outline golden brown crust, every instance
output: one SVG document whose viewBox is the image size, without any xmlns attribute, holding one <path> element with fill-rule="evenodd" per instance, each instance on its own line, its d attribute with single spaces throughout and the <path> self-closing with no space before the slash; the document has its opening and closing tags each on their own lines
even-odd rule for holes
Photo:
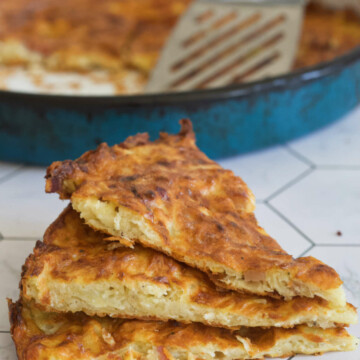
<svg viewBox="0 0 360 360">
<path fill-rule="evenodd" d="M 68 206 L 54 223 L 46 231 L 43 242 L 38 241 L 33 253 L 28 258 L 23 268 L 21 287 L 24 298 L 32 299 L 45 310 L 70 311 L 67 307 L 58 309 L 56 304 L 56 296 L 52 295 L 53 283 L 58 282 L 70 285 L 75 282 L 81 284 L 82 288 L 94 289 L 97 284 L 105 282 L 114 287 L 124 283 L 128 289 L 134 288 L 134 282 L 141 285 L 135 288 L 135 292 L 143 286 L 157 286 L 163 293 L 172 294 L 178 291 L 185 295 L 179 300 L 184 308 L 197 306 L 207 314 L 214 310 L 233 320 L 220 322 L 220 316 L 214 316 L 213 319 L 199 316 L 198 321 L 214 326 L 237 328 L 242 325 L 253 326 L 290 326 L 301 323 L 322 324 L 327 321 L 330 326 L 339 321 L 346 322 L 345 318 L 356 318 L 356 312 L 349 304 L 335 319 L 331 314 L 331 308 L 323 299 L 295 298 L 285 303 L 282 299 L 264 298 L 257 296 L 241 295 L 237 293 L 216 288 L 204 273 L 180 263 L 161 253 L 137 245 L 132 249 L 121 245 L 117 242 L 105 242 L 106 234 L 94 231 L 83 223 L 78 214 Z M 190 322 L 194 319 L 185 316 L 176 311 L 163 313 L 159 312 L 160 307 L 148 306 L 144 316 L 135 311 L 133 315 L 112 309 L 111 316 L 134 317 L 144 319 L 158 319 L 162 320 L 173 319 Z M 93 308 L 90 300 L 76 293 L 75 298 L 84 302 L 84 306 L 74 309 L 84 311 L 90 315 L 110 315 L 102 309 L 111 308 L 109 301 L 105 296 L 102 300 L 102 307 Z M 123 306 L 123 298 L 116 304 L 119 309 Z M 64 297 L 62 303 L 70 303 L 69 299 Z M 36 283 L 36 292 L 31 288 Z M 131 299 L 136 296 L 132 292 Z M 158 301 L 161 303 L 161 295 Z"/>
<path fill-rule="evenodd" d="M 342 282 L 334 269 L 311 257 L 301 258 L 295 260 L 282 249 L 263 229 L 259 227 L 253 214 L 254 202 L 251 192 L 243 181 L 229 170 L 225 170 L 205 156 L 196 146 L 190 120 L 181 120 L 182 129 L 178 135 L 161 134 L 159 139 L 151 143 L 145 133 L 128 138 L 124 143 L 110 147 L 102 143 L 96 150 L 88 152 L 75 161 L 55 162 L 47 169 L 46 192 L 59 192 L 60 197 L 82 202 L 94 198 L 121 208 L 134 216 L 140 216 L 157 237 L 156 242 L 145 235 L 134 240 L 163 252 L 179 260 L 205 271 L 225 287 L 230 287 L 236 290 L 245 291 L 242 287 L 237 288 L 231 281 L 226 283 L 223 279 L 225 271 L 232 271 L 241 277 L 251 271 L 268 274 L 274 271 L 280 271 L 289 276 L 291 280 L 324 291 L 340 288 Z M 115 231 L 109 230 L 110 235 L 118 235 Z M 294 288 L 293 284 L 289 281 L 288 288 Z M 276 294 L 277 288 L 267 294 Z M 95 224 L 85 219 L 91 226 Z M 126 233 L 121 237 L 128 237 Z"/>
<path fill-rule="evenodd" d="M 303 29 L 294 66 L 295 70 L 307 66 L 313 66 L 319 63 L 332 60 L 336 57 L 344 54 L 360 44 L 360 25 L 359 16 L 349 9 L 339 9 L 335 10 L 329 9 L 314 1 L 307 6 L 306 13 L 304 18 Z"/>
<path fill-rule="evenodd" d="M 0 41 L 9 44 L 14 43 L 30 52 L 26 57 L 13 50 L 6 54 L 4 50 L 0 51 L 1 61 L 7 65 L 25 65 L 41 63 L 45 68 L 59 70 L 84 72 L 104 68 L 112 73 L 111 80 L 116 86 L 119 93 L 132 91 L 123 86 L 123 78 L 134 70 L 140 78 L 140 87 L 144 85 L 159 56 L 163 47 L 177 20 L 189 6 L 192 0 L 104 0 L 100 2 L 96 0 L 14 0 L 0 2 Z M 299 49 L 296 59 L 295 68 L 312 65 L 328 60 L 345 53 L 359 44 L 360 31 L 359 20 L 350 10 L 331 11 L 318 4 L 312 4 L 307 7 Z"/>
<path fill-rule="evenodd" d="M 0 2 L 0 42 L 18 42 L 31 51 L 41 55 L 45 66 L 56 70 L 77 71 L 86 71 L 100 68 L 112 71 L 129 70 L 135 68 L 146 77 L 155 64 L 159 53 L 178 18 L 187 7 L 191 0 L 120 0 L 54 0 L 15 0 Z M 24 58 L 20 60 L 15 57 L 8 64 L 26 64 L 32 60 Z M 84 58 L 80 62 L 75 58 Z"/>
<path fill-rule="evenodd" d="M 260 358 L 264 355 L 277 356 L 291 355 L 296 352 L 314 353 L 320 344 L 326 344 L 322 351 L 341 350 L 352 350 L 356 345 L 355 339 L 350 336 L 344 329 L 312 329 L 305 326 L 299 326 L 293 329 L 248 329 L 244 328 L 237 332 L 233 332 L 224 329 L 208 327 L 194 323 L 187 325 L 174 322 L 158 322 L 89 317 L 81 313 L 73 314 L 58 314 L 41 312 L 32 304 L 21 300 L 15 303 L 9 302 L 9 312 L 11 323 L 11 333 L 15 343 L 19 360 L 43 360 L 51 358 L 55 358 L 60 360 L 73 359 L 148 359 L 149 350 L 154 350 L 154 359 L 173 359 L 174 351 L 179 355 L 175 358 L 184 359 L 195 358 L 199 356 L 199 350 L 206 359 L 211 358 L 210 354 L 216 351 L 227 360 L 243 357 L 252 358 Z M 285 349 L 281 345 L 289 341 L 293 343 Z M 306 344 L 301 349 L 301 342 Z"/>
</svg>

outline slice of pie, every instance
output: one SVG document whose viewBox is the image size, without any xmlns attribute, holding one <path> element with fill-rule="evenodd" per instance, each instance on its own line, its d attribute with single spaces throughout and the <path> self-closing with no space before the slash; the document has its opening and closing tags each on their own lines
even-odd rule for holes
<svg viewBox="0 0 360 360">
<path fill-rule="evenodd" d="M 325 300 L 318 298 L 313 299 L 296 297 L 286 302 L 282 299 L 267 298 L 254 295 L 242 295 L 236 292 L 217 289 L 204 273 L 179 262 L 157 251 L 137 245 L 132 248 L 127 247 L 129 241 L 104 241 L 105 234 L 95 231 L 83 223 L 78 213 L 69 206 L 49 228 L 44 237 L 44 242 L 38 242 L 33 254 L 29 256 L 23 268 L 22 285 L 23 297 L 30 301 L 34 301 L 46 311 L 73 312 L 82 311 L 90 315 L 121 317 L 142 319 L 175 320 L 186 323 L 199 322 L 209 325 L 230 328 L 265 326 L 288 327 L 305 323 L 309 325 L 326 328 L 341 324 L 351 324 L 357 321 L 356 310 L 349 304 L 343 307 L 334 307 Z"/>
<path fill-rule="evenodd" d="M 88 152 L 75 161 L 54 162 L 47 170 L 46 192 L 58 192 L 62 199 L 70 198 L 74 209 L 78 211 L 87 224 L 112 236 L 136 242 L 158 250 L 178 260 L 207 273 L 219 286 L 236 290 L 260 295 L 281 296 L 288 300 L 295 296 L 310 297 L 319 297 L 339 306 L 344 306 L 346 302 L 341 280 L 335 270 L 313 257 L 293 258 L 282 249 L 257 223 L 253 214 L 254 200 L 252 193 L 241 179 L 211 160 L 196 147 L 191 121 L 182 119 L 180 133 L 176 135 L 161 134 L 158 140 L 151 142 L 147 134 L 139 134 L 112 148 L 103 143 L 96 150 Z"/>
<path fill-rule="evenodd" d="M 354 350 L 357 345 L 357 338 L 350 336 L 343 328 L 325 329 L 311 328 L 304 326 L 300 326 L 293 329 L 281 329 L 277 328 L 263 329 L 256 328 L 250 329 L 245 328 L 235 332 L 223 329 L 210 327 L 194 323 L 186 325 L 174 322 L 147 321 L 89 317 L 81 313 L 73 314 L 62 314 L 42 312 L 33 305 L 20 300 L 16 303 L 9 302 L 9 307 L 11 326 L 11 332 L 16 348 L 19 360 L 46 360 L 50 359 L 63 360 L 83 360 L 87 359 L 100 360 L 170 360 L 221 359 L 225 360 L 262 358 L 263 356 L 276 357 L 289 356 L 296 353 L 315 354 L 331 351 L 341 351 Z"/>
</svg>

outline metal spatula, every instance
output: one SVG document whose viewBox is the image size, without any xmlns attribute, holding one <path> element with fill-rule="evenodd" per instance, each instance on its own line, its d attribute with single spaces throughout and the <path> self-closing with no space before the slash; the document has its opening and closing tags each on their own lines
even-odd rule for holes
<svg viewBox="0 0 360 360">
<path fill-rule="evenodd" d="M 302 23 L 303 11 L 305 0 L 204 0 L 195 0 L 179 21 L 165 47 L 147 85 L 147 92 L 181 91 L 224 86 L 235 83 L 252 81 L 281 74 L 290 70 L 294 59 Z"/>
</svg>

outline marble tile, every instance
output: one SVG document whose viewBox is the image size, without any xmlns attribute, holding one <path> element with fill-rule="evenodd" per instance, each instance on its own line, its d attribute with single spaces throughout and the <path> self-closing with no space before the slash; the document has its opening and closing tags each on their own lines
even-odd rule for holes
<svg viewBox="0 0 360 360">
<path fill-rule="evenodd" d="M 3 360 L 15 360 L 17 359 L 16 354 L 15 347 L 9 333 L 0 333 L 0 359 Z"/>
<path fill-rule="evenodd" d="M 360 166 L 360 107 L 353 112 L 341 120 L 333 124 L 328 127 L 294 142 L 289 143 L 289 146 L 316 164 L 321 165 Z"/>
<path fill-rule="evenodd" d="M 66 205 L 66 202 L 60 201 L 56 194 L 45 194 L 45 182 L 44 178 L 45 172 L 45 168 L 26 168 L 10 179 L 0 184 L 0 232 L 4 238 L 9 237 L 34 237 L 41 238 L 46 228 L 56 217 Z"/>
<path fill-rule="evenodd" d="M 36 241 L 28 240 L 0 240 L 0 271 L 1 275 L 0 292 L 0 331 L 5 331 L 9 330 L 8 312 L 6 298 L 10 298 L 17 301 L 19 294 L 18 285 L 20 280 L 21 268 L 24 263 L 26 258 L 32 251 Z"/>
<path fill-rule="evenodd" d="M 294 157 L 282 146 L 277 146 L 266 150 L 235 157 L 222 160 L 219 163 L 224 167 L 233 170 L 235 174 L 241 176 L 252 190 L 257 200 L 264 200 L 292 180 L 308 169 L 308 166 Z"/>
<path fill-rule="evenodd" d="M 299 228 L 312 240 L 316 243 L 323 244 L 360 244 L 360 239 L 359 235 L 360 231 L 360 170 L 340 170 L 318 169 L 273 199 L 269 202 L 290 220 L 293 224 Z M 339 230 L 341 232 L 340 236 L 336 235 Z"/>
<path fill-rule="evenodd" d="M 3 162 L 0 161 L 0 181 L 6 176 L 10 174 L 15 171 L 21 167 L 21 164 L 19 164 Z"/>
<path fill-rule="evenodd" d="M 283 248 L 287 252 L 295 257 L 299 256 L 311 246 L 309 242 L 292 227 L 274 212 L 265 204 L 258 204 L 255 213 L 259 223 L 259 225 L 265 229 L 269 235 L 276 239 L 276 240 Z"/>
</svg>

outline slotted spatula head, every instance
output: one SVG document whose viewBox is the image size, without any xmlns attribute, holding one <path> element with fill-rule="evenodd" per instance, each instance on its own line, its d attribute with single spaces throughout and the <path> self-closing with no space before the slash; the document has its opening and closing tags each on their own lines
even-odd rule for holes
<svg viewBox="0 0 360 360">
<path fill-rule="evenodd" d="M 275 76 L 290 71 L 296 52 L 301 29 L 304 6 L 304 0 L 259 0 L 255 1 L 233 0 L 195 0 L 179 21 L 162 52 L 160 59 L 152 73 L 146 89 L 147 92 L 182 91 L 224 86 L 236 83 L 252 81 L 267 77 Z"/>
</svg>

